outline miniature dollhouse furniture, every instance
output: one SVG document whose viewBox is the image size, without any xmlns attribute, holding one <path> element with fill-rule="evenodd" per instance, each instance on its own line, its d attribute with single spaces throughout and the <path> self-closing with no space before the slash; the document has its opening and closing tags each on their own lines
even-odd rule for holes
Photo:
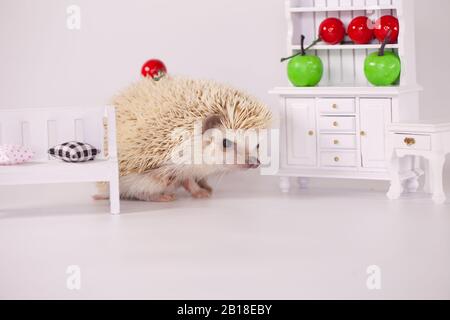
<svg viewBox="0 0 450 320">
<path fill-rule="evenodd" d="M 288 25 L 288 56 L 300 49 L 300 39 L 302 34 L 306 35 L 307 44 L 316 39 L 320 23 L 327 17 L 338 17 L 347 25 L 354 17 L 365 15 L 375 20 L 384 15 L 395 15 L 400 21 L 400 34 L 397 44 L 390 44 L 387 48 L 398 53 L 402 62 L 402 73 L 399 85 L 388 87 L 375 87 L 370 85 L 364 75 L 363 67 L 366 56 L 379 48 L 380 44 L 375 42 L 365 45 L 357 45 L 350 42 L 348 38 L 340 45 L 317 44 L 309 51 L 320 57 L 324 65 L 324 77 L 317 87 L 299 87 L 287 86 L 274 88 L 270 93 L 280 98 L 280 124 L 279 143 L 272 143 L 271 154 L 272 166 L 263 170 L 262 175 L 275 175 L 281 178 L 280 187 L 283 192 L 289 192 L 292 177 L 297 178 L 300 186 L 306 186 L 309 177 L 381 180 L 390 181 L 386 152 L 387 126 L 394 123 L 418 121 L 419 117 L 419 93 L 421 89 L 416 80 L 414 24 L 414 1 L 388 0 L 287 0 L 286 5 Z M 413 160 L 401 162 L 401 170 L 405 176 L 405 184 L 415 186 L 419 177 L 418 164 Z"/>
<path fill-rule="evenodd" d="M 426 123 L 408 124 L 404 123 L 400 124 L 393 124 L 388 127 L 389 132 L 387 141 L 388 149 L 388 154 L 391 155 L 390 163 L 391 181 L 391 187 L 387 195 L 391 199 L 398 199 L 404 191 L 402 183 L 401 161 L 406 157 L 422 157 L 428 160 L 428 168 L 425 173 L 426 175 L 426 191 L 433 194 L 434 203 L 441 204 L 445 203 L 446 199 L 443 187 L 443 171 L 446 157 L 450 152 L 450 123 L 438 123 L 428 122 Z"/>
<path fill-rule="evenodd" d="M 119 186 L 119 174 L 116 141 L 116 126 L 115 111 L 113 107 L 94 107 L 92 108 L 41 108 L 19 109 L 0 109 L 0 144 L 14 144 L 23 145 L 31 148 L 35 154 L 33 161 L 25 164 L 10 166 L 0 166 L 0 185 L 12 185 L 83 182 L 109 182 L 110 188 L 110 212 L 117 215 L 120 211 Z M 49 148 L 70 141 L 85 142 L 100 148 L 101 152 L 94 161 L 83 163 L 67 163 L 51 158 L 47 152 Z M 106 118 L 108 129 L 108 146 L 104 144 L 105 138 L 104 122 Z M 108 156 L 105 155 L 105 146 L 108 151 Z"/>
</svg>

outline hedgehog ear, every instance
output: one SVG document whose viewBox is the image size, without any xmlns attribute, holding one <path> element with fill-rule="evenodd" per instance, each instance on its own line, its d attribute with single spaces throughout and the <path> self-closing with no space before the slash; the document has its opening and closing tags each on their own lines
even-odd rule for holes
<svg viewBox="0 0 450 320">
<path fill-rule="evenodd" d="M 221 124 L 222 122 L 220 116 L 216 115 L 211 115 L 213 116 L 209 116 L 203 121 L 202 128 L 202 133 L 204 133 L 211 129 L 218 128 Z"/>
</svg>

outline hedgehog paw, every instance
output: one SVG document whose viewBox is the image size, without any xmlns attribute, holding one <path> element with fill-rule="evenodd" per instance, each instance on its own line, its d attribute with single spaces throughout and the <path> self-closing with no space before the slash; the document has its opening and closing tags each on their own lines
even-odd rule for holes
<svg viewBox="0 0 450 320">
<path fill-rule="evenodd" d="M 92 198 L 93 200 L 98 201 L 105 200 L 109 200 L 109 196 L 107 195 L 103 195 L 99 194 L 97 195 L 93 195 Z"/>
<path fill-rule="evenodd" d="M 154 202 L 171 202 L 176 200 L 176 196 L 173 194 L 156 194 L 158 195 L 153 195 L 149 197 L 149 201 Z"/>
<path fill-rule="evenodd" d="M 211 186 L 207 183 L 206 179 L 202 179 L 197 182 L 200 187 L 201 188 L 207 191 L 211 194 L 212 194 L 213 190 Z"/>
<path fill-rule="evenodd" d="M 199 199 L 205 199 L 211 197 L 211 192 L 205 189 L 201 188 L 199 190 L 191 193 L 194 198 Z"/>
</svg>

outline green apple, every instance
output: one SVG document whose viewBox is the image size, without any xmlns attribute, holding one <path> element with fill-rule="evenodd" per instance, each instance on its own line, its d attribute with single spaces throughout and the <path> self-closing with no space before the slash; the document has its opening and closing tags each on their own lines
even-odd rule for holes
<svg viewBox="0 0 450 320">
<path fill-rule="evenodd" d="M 301 45 L 301 51 L 298 53 L 290 57 L 282 59 L 282 61 L 290 60 L 287 67 L 288 78 L 294 86 L 301 87 L 308 87 L 315 86 L 321 81 L 323 74 L 323 64 L 320 58 L 314 55 L 307 55 L 304 46 L 305 37 L 302 34 Z"/>
<path fill-rule="evenodd" d="M 321 60 L 319 57 L 311 55 L 298 55 L 290 60 L 287 67 L 288 73 L 288 77 L 291 82 L 294 86 L 301 87 L 308 87 L 315 86 L 321 81 L 323 74 L 323 65 Z"/>
<path fill-rule="evenodd" d="M 389 34 L 386 38 L 379 51 L 371 54 L 366 58 L 364 66 L 364 72 L 368 81 L 372 84 L 376 86 L 390 86 L 395 84 L 398 80 L 400 76 L 401 72 L 401 61 L 399 57 L 396 53 L 390 52 L 385 52 L 385 48 L 390 38 Z"/>
</svg>

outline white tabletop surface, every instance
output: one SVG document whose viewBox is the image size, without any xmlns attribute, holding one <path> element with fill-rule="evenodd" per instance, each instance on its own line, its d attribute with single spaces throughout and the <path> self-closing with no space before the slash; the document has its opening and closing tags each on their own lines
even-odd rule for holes
<svg viewBox="0 0 450 320">
<path fill-rule="evenodd" d="M 395 123 L 388 126 L 389 131 L 417 132 L 422 133 L 434 133 L 450 131 L 450 119 L 432 119 L 428 120 L 420 120 L 416 122 L 412 123 Z"/>
</svg>

